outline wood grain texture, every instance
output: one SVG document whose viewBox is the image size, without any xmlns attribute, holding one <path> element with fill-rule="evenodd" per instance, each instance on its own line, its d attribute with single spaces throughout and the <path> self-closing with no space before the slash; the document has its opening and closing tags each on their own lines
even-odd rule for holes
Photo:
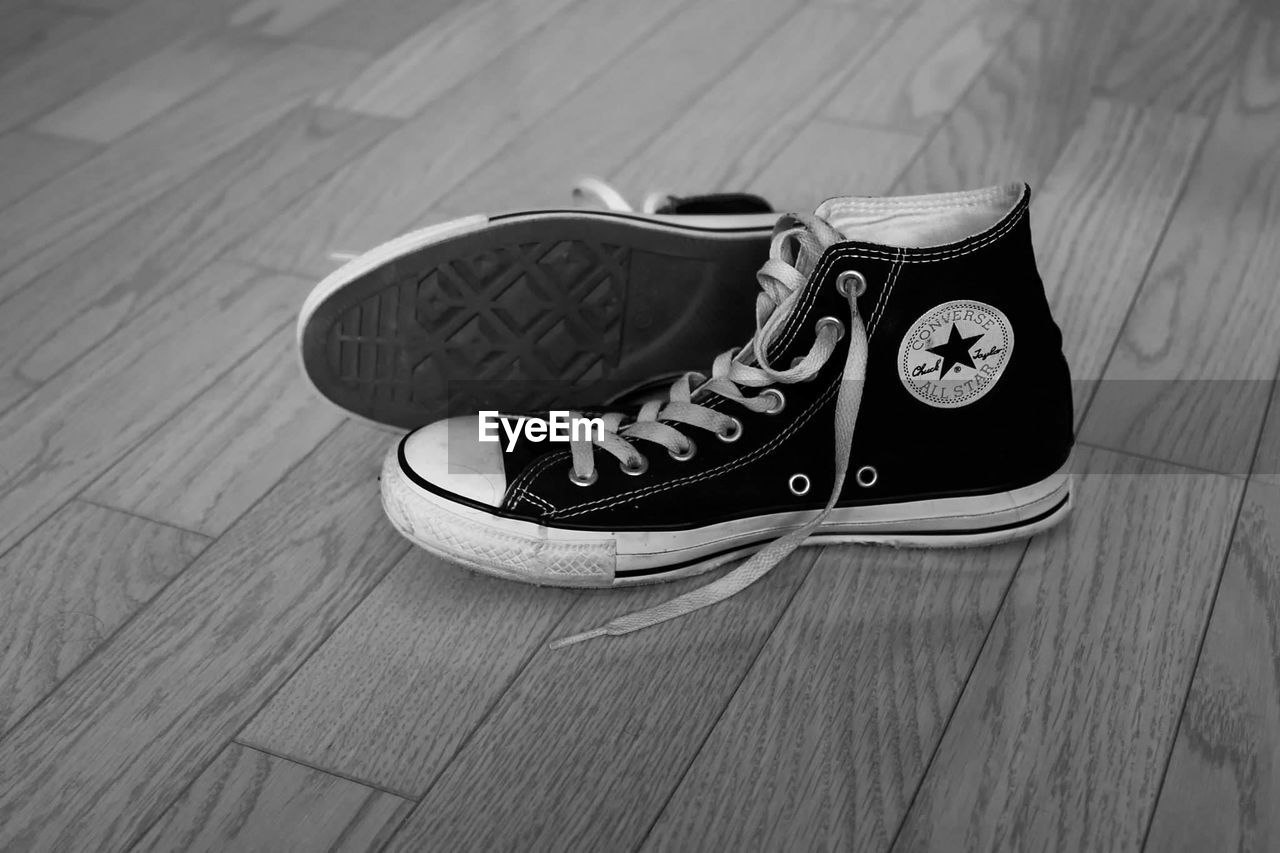
<svg viewBox="0 0 1280 853">
<path fill-rule="evenodd" d="M 194 3 L 165 0 L 140 0 L 118 14 L 105 17 L 69 37 L 57 39 L 0 75 L 0 131 L 13 129 L 55 108 L 136 62 L 139 57 L 150 55 L 177 38 L 210 31 L 220 26 L 227 7 L 237 0 L 210 0 Z"/>
<path fill-rule="evenodd" d="M 20 215 L 0 215 L 0 245 L 4 245 L 6 262 L 0 270 L 0 299 L 9 295 L 78 251 L 163 192 L 177 186 L 208 163 L 274 123 L 302 101 L 355 70 L 365 61 L 361 56 L 314 47 L 286 45 L 275 49 L 243 70 L 142 127 L 96 157 L 49 182 L 25 198 Z"/>
<path fill-rule="evenodd" d="M 342 5 L 345 0 L 245 0 L 231 14 L 229 22 L 232 27 L 243 28 L 267 36 L 288 36 L 296 34 L 302 28 Z"/>
<path fill-rule="evenodd" d="M 130 852 L 139 853 L 182 850 L 191 853 L 217 853 L 228 850 L 269 853 L 317 853 L 321 851 L 376 851 L 405 814 L 410 804 L 397 797 L 232 743 L 218 756 Z M 278 831 L 282 825 L 296 828 L 286 836 Z"/>
<path fill-rule="evenodd" d="M 826 547 L 646 840 L 645 849 L 808 850 L 886 850 L 916 788 L 1025 549 L 1023 542 L 997 548 L 948 552 Z"/>
<path fill-rule="evenodd" d="M 297 363 L 295 331 L 291 325 L 279 331 L 166 424 L 145 439 L 85 491 L 85 495 L 96 502 L 214 536 L 221 534 L 342 421 L 342 413 L 314 392 L 300 374 Z"/>
<path fill-rule="evenodd" d="M 218 262 L 136 316 L 94 351 L 92 358 L 82 359 L 0 417 L 0 458 L 6 463 L 0 476 L 0 551 L 6 548 L 109 467 L 134 444 L 201 392 L 213 379 L 239 361 L 291 316 L 308 288 L 307 281 L 267 275 L 236 265 Z"/>
<path fill-rule="evenodd" d="M 1280 407 L 1277 403 L 1276 396 L 1277 383 L 1273 382 L 1271 402 L 1250 473 L 1251 478 L 1275 486 L 1280 486 Z"/>
<path fill-rule="evenodd" d="M 1075 484 L 1075 508 L 1068 525 L 1031 543 L 903 827 L 896 849 L 1069 850 L 1136 850 L 1140 848 L 1221 568 L 1243 486 L 1239 480 L 1099 452 L 1082 454 Z"/>
<path fill-rule="evenodd" d="M 683 0 L 657 0 L 642 4 L 626 0 L 595 0 L 567 9 L 553 25 L 541 29 L 432 104 L 428 112 L 406 124 L 302 200 L 290 212 L 243 245 L 236 256 L 276 269 L 323 276 L 335 268 L 327 256 L 334 251 L 361 252 L 395 236 L 403 230 L 428 224 L 440 196 L 478 168 L 542 117 L 656 28 Z M 460 213 L 474 213 L 478 208 L 469 201 Z M 567 199 L 568 185 L 560 193 Z"/>
<path fill-rule="evenodd" d="M 351 81 L 326 95 L 320 102 L 336 107 L 394 118 L 409 118 L 421 111 L 423 107 L 493 60 L 530 33 L 554 18 L 575 0 L 484 0 L 477 3 L 461 5 L 379 57 Z"/>
<path fill-rule="evenodd" d="M 0 161 L 6 165 L 0 172 L 0 212 L 43 184 L 87 159 L 99 150 L 98 146 L 19 130 L 0 135 Z"/>
<path fill-rule="evenodd" d="M 543 645 L 393 838 L 387 852 L 445 849 L 556 849 L 605 850 L 634 848 L 655 818 L 746 673 L 813 562 L 817 552 L 810 550 L 796 554 L 746 591 L 691 618 L 678 620 L 625 637 L 595 641 L 553 652 Z M 597 626 L 622 613 L 653 605 L 707 581 L 696 577 L 687 582 L 583 596 L 556 629 L 556 637 Z M 437 721 L 422 720 L 424 736 Z"/>
<path fill-rule="evenodd" d="M 1091 100 L 1096 79 L 1114 53 L 1114 45 L 1128 26 L 1133 0 L 1079 0 L 1067 3 L 1039 0 L 1032 3 L 952 110 L 938 126 L 928 145 L 904 175 L 897 189 L 904 192 L 935 192 L 973 188 L 1011 180 L 1025 180 L 1035 186 L 1047 175 Z"/>
<path fill-rule="evenodd" d="M 1280 354 L 1280 287 L 1280 145 L 1280 23 L 1257 26 L 1242 70 L 1214 121 L 1155 260 L 1127 320 L 1083 428 L 1085 441 L 1217 471 L 1243 473 L 1249 471 Z"/>
<path fill-rule="evenodd" d="M 1050 304 L 1064 336 L 1063 348 L 1077 381 L 1100 379 L 1112 348 L 1177 201 L 1206 130 L 1205 118 L 1133 106 L 1100 98 L 1090 104 L 1076 130 L 1033 202 L 1033 230 L 1037 259 Z M 1088 396 L 1088 386 L 1079 387 L 1085 393 L 1077 398 L 1078 417 Z"/>
<path fill-rule="evenodd" d="M 1280 846 L 1280 816 L 1275 807 L 1280 800 L 1280 488 L 1252 482 L 1248 489 L 1218 596 L 1151 828 L 1147 849 L 1171 851 L 1235 850 L 1273 850 Z"/>
<path fill-rule="evenodd" d="M 0 8 L 0 75 L 42 50 L 72 37 L 98 23 L 95 16 L 80 13 L 74 10 L 33 4 L 13 5 Z"/>
<path fill-rule="evenodd" d="M 391 129 L 385 120 L 303 105 L 214 160 L 189 180 L 152 201 L 71 258 L 10 297 L 0 324 L 0 357 L 7 366 L 0 376 L 0 407 L 11 402 L 73 362 L 154 301 L 183 284 L 212 259 L 258 227 L 280 215 L 299 196 Z"/>
<path fill-rule="evenodd" d="M 1027 0 L 926 0 L 885 38 L 875 40 L 872 57 L 854 73 L 825 107 L 822 115 L 883 128 L 926 133 L 953 108 L 992 55 L 1024 9 Z"/>
<path fill-rule="evenodd" d="M 116 140 L 168 109 L 203 90 L 260 55 L 261 47 L 224 38 L 214 38 L 209 40 L 178 41 L 115 75 L 35 122 L 32 128 L 45 133 L 102 144 Z"/>
<path fill-rule="evenodd" d="M 359 602 L 407 547 L 381 515 L 374 482 L 385 440 L 367 428 L 350 425 L 339 430 L 244 519 L 202 554 L 199 559 L 0 742 L 0 849 L 122 850 L 143 834 L 249 718 Z"/>
<path fill-rule="evenodd" d="M 768 38 L 768 47 L 735 68 L 686 108 L 682 116 L 645 144 L 614 176 L 620 188 L 637 198 L 656 187 L 666 187 L 678 192 L 696 192 L 717 189 L 738 190 L 784 149 L 791 138 L 804 126 L 847 73 L 860 66 L 870 54 L 873 46 L 891 27 L 894 20 L 886 15 L 833 7 L 803 6 L 790 15 Z"/>
<path fill-rule="evenodd" d="M 371 55 L 380 55 L 419 30 L 433 25 L 436 20 L 464 1 L 462 0 L 362 0 L 358 3 L 345 2 L 295 33 L 293 37 L 306 43 L 367 52 Z"/>
<path fill-rule="evenodd" d="M 241 741 L 413 797 L 421 797 L 579 597 L 575 591 L 532 587 L 475 574 L 414 548 L 240 735 Z"/>
<path fill-rule="evenodd" d="M 7 730 L 144 605 L 209 543 L 206 537 L 78 501 L 71 501 L 0 559 L 0 734 Z"/>
<path fill-rule="evenodd" d="M 796 11 L 798 4 L 765 0 L 695 0 L 648 39 L 506 147 L 499 156 L 446 194 L 440 204 L 448 210 L 496 210 L 561 204 L 573 179 L 582 174 L 613 175 L 713 84 L 743 62 L 758 62 L 767 53 L 766 42 Z M 761 103 L 760 111 L 771 114 L 785 105 Z M 676 187 L 677 191 L 698 192 L 700 187 Z"/>
<path fill-rule="evenodd" d="M 1099 93 L 1133 104 L 1155 105 L 1180 111 L 1209 115 L 1214 113 L 1237 66 L 1249 21 L 1246 3 L 1147 3 L 1137 8 L 1135 24 L 1127 30 L 1099 82 Z"/>
<path fill-rule="evenodd" d="M 746 181 L 745 188 L 768 199 L 777 210 L 811 211 L 827 198 L 844 195 L 878 195 L 887 193 L 904 169 L 916 155 L 924 143 L 924 137 L 819 118 L 808 123 L 760 173 Z"/>
</svg>

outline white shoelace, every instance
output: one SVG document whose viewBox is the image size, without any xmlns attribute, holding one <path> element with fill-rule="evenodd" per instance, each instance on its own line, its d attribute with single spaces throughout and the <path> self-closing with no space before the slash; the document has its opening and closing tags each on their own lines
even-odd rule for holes
<svg viewBox="0 0 1280 853">
<path fill-rule="evenodd" d="M 667 401 L 647 402 L 633 421 L 625 423 L 623 414 L 606 415 L 604 437 L 572 442 L 573 477 L 582 485 L 595 481 L 595 447 L 612 455 L 627 469 L 637 473 L 648 465 L 631 439 L 639 439 L 660 445 L 677 458 L 688 458 L 696 450 L 691 439 L 663 420 L 712 430 L 729 439 L 742 429 L 736 418 L 693 401 L 710 392 L 757 412 L 773 410 L 783 398 L 768 391 L 772 385 L 802 382 L 811 378 L 828 362 L 845 330 L 836 323 L 820 321 L 814 343 L 807 354 L 785 370 L 774 369 L 768 362 L 768 347 L 781 334 L 801 297 L 810 272 L 827 246 L 844 238 L 832 227 L 817 217 L 792 214 L 780 219 L 771 243 L 770 256 L 757 275 L 762 289 L 757 298 L 756 334 L 741 349 L 727 351 L 716 358 L 710 378 L 688 373 L 673 384 Z M 849 466 L 852 439 L 859 410 L 867 361 L 867 332 L 857 307 L 857 292 L 848 291 L 850 341 L 835 405 L 835 479 L 825 507 L 799 528 L 763 546 L 745 562 L 713 582 L 651 608 L 627 614 L 597 628 L 551 642 L 553 649 L 606 635 L 619 636 L 670 620 L 725 600 L 761 578 L 798 547 L 827 518 L 839 498 Z M 743 396 L 741 388 L 766 389 L 754 397 Z M 712 568 L 737 558 L 728 556 L 712 563 Z"/>
<path fill-rule="evenodd" d="M 584 176 L 575 181 L 571 192 L 574 202 L 580 205 L 588 205 L 601 206 L 608 210 L 620 212 L 635 212 L 635 209 L 618 190 L 602 179 L 592 176 Z M 671 193 L 664 191 L 654 191 L 646 194 L 639 211 L 646 214 L 654 214 L 674 197 Z"/>
</svg>

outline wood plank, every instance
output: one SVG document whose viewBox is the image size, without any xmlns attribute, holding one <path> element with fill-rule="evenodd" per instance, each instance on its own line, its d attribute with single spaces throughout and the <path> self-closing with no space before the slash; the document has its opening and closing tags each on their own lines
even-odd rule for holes
<svg viewBox="0 0 1280 853">
<path fill-rule="evenodd" d="M 141 313 L 104 343 L 0 417 L 0 552 L 7 548 L 114 463 L 125 451 L 180 409 L 290 318 L 309 288 L 309 283 L 226 263 L 214 264 Z"/>
<path fill-rule="evenodd" d="M 1249 16 L 1246 3 L 1144 3 L 1135 10 L 1136 22 L 1126 33 L 1099 82 L 1099 93 L 1128 103 L 1156 105 L 1175 110 L 1211 116 L 1216 110 L 1238 64 L 1245 39 Z"/>
<path fill-rule="evenodd" d="M 1025 7 L 1028 0 L 926 0 L 915 11 L 903 18 L 901 25 L 877 43 L 872 57 L 853 74 L 826 106 L 822 115 L 877 127 L 925 133 L 951 110 L 994 53 Z"/>
<path fill-rule="evenodd" d="M 170 108 L 205 89 L 261 54 L 261 46 L 224 38 L 181 39 L 106 80 L 35 122 L 33 128 L 44 133 L 103 144 L 115 141 Z"/>
<path fill-rule="evenodd" d="M 826 547 L 649 835 L 645 849 L 886 850 L 911 799 L 1026 547 L 1022 542 L 998 547 L 949 552 Z"/>
<path fill-rule="evenodd" d="M 88 29 L 98 22 L 95 16 L 79 13 L 73 10 L 32 5 L 22 5 L 0 11 L 0 76 L 30 56 L 70 38 Z"/>
<path fill-rule="evenodd" d="M 197 560 L 0 742 L 0 848 L 119 850 L 142 835 L 225 744 L 359 602 L 407 548 L 382 516 L 374 485 L 378 462 L 385 449 L 384 436 L 348 423 Z"/>
<path fill-rule="evenodd" d="M 175 851 L 218 853 L 228 850 L 308 853 L 312 851 L 376 851 L 408 810 L 410 804 L 397 797 L 233 743 L 226 748 L 148 832 L 131 853 Z"/>
<path fill-rule="evenodd" d="M 345 2 L 295 33 L 296 38 L 306 43 L 367 52 L 372 55 L 379 55 L 389 50 L 413 33 L 434 25 L 435 21 L 460 4 L 463 0 L 362 0 L 358 3 Z"/>
<path fill-rule="evenodd" d="M 240 735 L 240 741 L 415 798 L 424 793 L 581 594 L 575 591 L 526 586 L 472 573 L 414 548 Z"/>
<path fill-rule="evenodd" d="M 1037 260 L 1053 313 L 1064 336 L 1063 348 L 1077 383 L 1077 413 L 1080 417 L 1094 382 L 1101 377 L 1108 357 L 1181 192 L 1208 124 L 1204 118 L 1129 105 L 1106 99 L 1092 100 L 1070 141 L 1034 199 L 1033 214 Z"/>
<path fill-rule="evenodd" d="M 353 80 L 328 93 L 320 102 L 336 107 L 394 118 L 409 118 L 420 112 L 425 106 L 492 61 L 533 31 L 551 21 L 551 27 L 559 26 L 558 15 L 575 0 L 487 0 L 457 7 L 430 26 L 424 28 L 378 58 Z"/>
<path fill-rule="evenodd" d="M 387 852 L 445 849 L 544 849 L 570 845 L 581 850 L 635 849 L 733 694 L 818 554 L 805 548 L 746 591 L 706 611 L 622 638 L 608 638 L 553 652 L 543 645 L 392 839 Z M 625 612 L 652 605 L 708 581 L 704 577 L 686 582 L 582 596 L 554 631 L 559 636 L 594 627 Z M 423 717 L 418 725 L 418 738 L 435 738 L 443 721 Z M 472 644 L 489 643 L 485 635 L 470 635 Z"/>
<path fill-rule="evenodd" d="M 1081 0 L 1067 3 L 1039 0 L 1030 6 L 947 117 L 899 183 L 900 192 L 937 192 L 972 188 L 1013 180 L 1024 180 L 1036 186 L 1048 173 L 1090 102 L 1097 78 L 1114 52 L 1114 46 L 1129 23 L 1134 0 Z"/>
<path fill-rule="evenodd" d="M 203 536 L 89 504 L 72 500 L 0 559 L 0 733 L 5 732 L 198 555 L 210 541 Z"/>
<path fill-rule="evenodd" d="M 509 145 L 497 157 L 447 193 L 439 203 L 446 210 L 499 210 L 561 203 L 574 178 L 582 174 L 612 175 L 717 81 L 743 62 L 753 66 L 770 53 L 767 47 L 774 33 L 796 13 L 796 4 L 754 0 L 696 0 L 643 43 Z M 771 114 L 780 108 L 778 102 L 758 105 L 762 113 Z M 697 187 L 673 189 L 696 192 Z"/>
<path fill-rule="evenodd" d="M 1251 478 L 1270 485 L 1280 486 L 1280 404 L 1277 403 L 1276 396 L 1277 383 L 1273 382 L 1269 409 L 1250 473 Z"/>
<path fill-rule="evenodd" d="M 0 211 L 14 203 L 46 182 L 81 163 L 100 149 L 90 144 L 18 130 L 0 136 L 0 162 L 6 163 L 6 168 L 0 171 Z"/>
<path fill-rule="evenodd" d="M 247 29 L 262 35 L 278 37 L 294 35 L 306 26 L 342 5 L 345 0 L 243 0 L 242 4 L 232 13 L 229 22 L 232 27 Z"/>
<path fill-rule="evenodd" d="M 597 0 L 570 8 L 553 27 L 543 28 L 434 103 L 425 114 L 407 123 L 302 201 L 274 225 L 263 228 L 236 253 L 238 257 L 272 268 L 322 276 L 334 269 L 328 255 L 334 251 L 360 252 L 390 238 L 408 227 L 426 225 L 441 195 L 479 167 L 584 84 L 615 62 L 686 0 L 654 0 L 645 4 L 625 0 Z M 672 30 L 664 30 L 651 44 L 650 51 L 670 40 Z M 469 202 L 462 212 L 476 210 Z"/>
<path fill-rule="evenodd" d="M 1280 817 L 1274 805 L 1280 800 L 1280 618 L 1280 488 L 1254 482 L 1248 488 L 1218 596 L 1151 828 L 1147 849 L 1172 851 L 1233 850 L 1273 850 L 1280 846 Z"/>
<path fill-rule="evenodd" d="M 220 379 L 178 415 L 149 436 L 84 492 L 87 498 L 99 503 L 218 537 L 343 420 L 341 411 L 319 398 L 298 372 L 294 328 L 289 325 Z"/>
<path fill-rule="evenodd" d="M 141 0 L 118 14 L 107 17 L 69 37 L 58 39 L 0 76 L 0 131 L 13 129 L 55 108 L 137 61 L 138 57 L 150 55 L 180 36 L 209 31 L 220 27 L 230 4 L 237 0 L 208 0 L 198 3 L 183 3 L 170 0 Z"/>
<path fill-rule="evenodd" d="M 1243 489 L 1239 480 L 1101 452 L 1082 453 L 1075 485 L 1075 510 L 1068 525 L 1031 543 L 904 824 L 896 846 L 907 850 L 971 848 L 976 849 L 1139 850 L 1177 721 Z"/>
<path fill-rule="evenodd" d="M 680 118 L 662 123 L 663 130 L 639 149 L 613 177 L 621 189 L 637 198 L 656 187 L 667 187 L 676 191 L 737 190 L 775 158 L 821 106 L 845 75 L 861 65 L 894 22 L 890 16 L 839 7 L 803 6 L 785 19 L 769 37 L 769 48 L 740 64 L 682 111 Z"/>
<path fill-rule="evenodd" d="M 75 253 L 163 192 L 189 178 L 196 170 L 275 122 L 302 101 L 354 71 L 365 61 L 361 56 L 308 46 L 286 45 L 273 50 L 243 70 L 142 127 L 102 153 L 26 196 L 20 210 L 11 209 L 0 217 L 0 245 L 5 246 L 5 262 L 0 268 L 0 298 L 7 296 Z"/>
<path fill-rule="evenodd" d="M 1280 64 L 1274 62 L 1280 48 L 1280 22 L 1257 26 L 1242 72 L 1217 115 L 1151 269 L 1141 287 L 1084 424 L 1082 436 L 1092 443 L 1218 471 L 1245 473 L 1251 464 L 1280 354 L 1280 340 L 1272 331 L 1280 326 L 1280 153 Z"/>
<path fill-rule="evenodd" d="M 878 195 L 888 193 L 903 170 L 916 155 L 924 143 L 924 138 L 916 135 L 848 124 L 819 117 L 809 122 L 761 172 L 746 182 L 746 188 L 765 197 L 779 210 L 811 211 L 827 198 L 846 195 Z"/>
<path fill-rule="evenodd" d="M 304 192 L 392 129 L 386 120 L 303 105 L 207 165 L 195 177 L 152 201 L 87 247 L 11 297 L 0 320 L 0 356 L 7 367 L 0 373 L 0 406 L 11 403 L 62 370 L 158 298 L 180 286 L 217 255 L 282 212 Z"/>
</svg>

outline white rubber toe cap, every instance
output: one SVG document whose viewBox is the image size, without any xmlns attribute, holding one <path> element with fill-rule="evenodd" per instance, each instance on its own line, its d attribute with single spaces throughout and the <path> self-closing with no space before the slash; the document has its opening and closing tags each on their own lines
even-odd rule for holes
<svg viewBox="0 0 1280 853">
<path fill-rule="evenodd" d="M 500 442 L 480 442 L 478 435 L 478 419 L 474 417 L 458 417 L 432 423 L 410 434 L 404 442 L 404 464 L 418 477 L 441 489 L 486 505 L 496 507 L 502 503 L 507 487 Z"/>
</svg>

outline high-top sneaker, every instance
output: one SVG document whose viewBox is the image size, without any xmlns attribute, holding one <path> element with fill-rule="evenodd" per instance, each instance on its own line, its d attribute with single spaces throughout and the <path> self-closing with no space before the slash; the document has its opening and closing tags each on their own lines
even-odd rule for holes
<svg viewBox="0 0 1280 853">
<path fill-rule="evenodd" d="M 551 210 L 467 217 L 406 234 L 352 259 L 319 283 L 306 300 L 298 321 L 298 342 L 306 375 L 323 396 L 367 421 L 404 428 L 418 427 L 454 411 L 539 409 L 585 398 L 605 400 L 657 375 L 670 378 L 704 363 L 737 340 L 750 320 L 751 273 L 765 260 L 776 215 L 762 198 L 744 194 L 715 194 L 684 198 L 652 193 L 641 211 L 634 211 L 616 191 L 597 179 L 583 179 L 574 196 L 602 205 L 605 210 Z"/>
<path fill-rule="evenodd" d="M 535 439 L 546 430 L 514 418 L 454 418 L 412 432 L 387 455 L 382 474 L 383 506 L 396 528 L 421 547 L 478 571 L 539 584 L 603 587 L 663 581 L 703 572 L 765 544 L 749 560 L 711 584 L 651 610 L 621 618 L 595 633 L 625 633 L 723 599 L 757 579 L 801 543 L 844 542 L 920 546 L 982 545 L 1030 535 L 1062 521 L 1071 505 L 1068 459 L 1073 442 L 1070 375 L 1034 260 L 1025 184 L 962 193 L 883 199 L 845 198 L 826 201 L 813 216 L 782 217 L 759 277 L 755 333 L 745 345 L 716 357 L 709 376 L 687 375 L 633 415 L 604 415 L 594 430 L 585 418 L 576 421 L 578 439 L 559 446 Z M 500 436 L 497 442 L 480 440 L 481 425 Z"/>
</svg>

